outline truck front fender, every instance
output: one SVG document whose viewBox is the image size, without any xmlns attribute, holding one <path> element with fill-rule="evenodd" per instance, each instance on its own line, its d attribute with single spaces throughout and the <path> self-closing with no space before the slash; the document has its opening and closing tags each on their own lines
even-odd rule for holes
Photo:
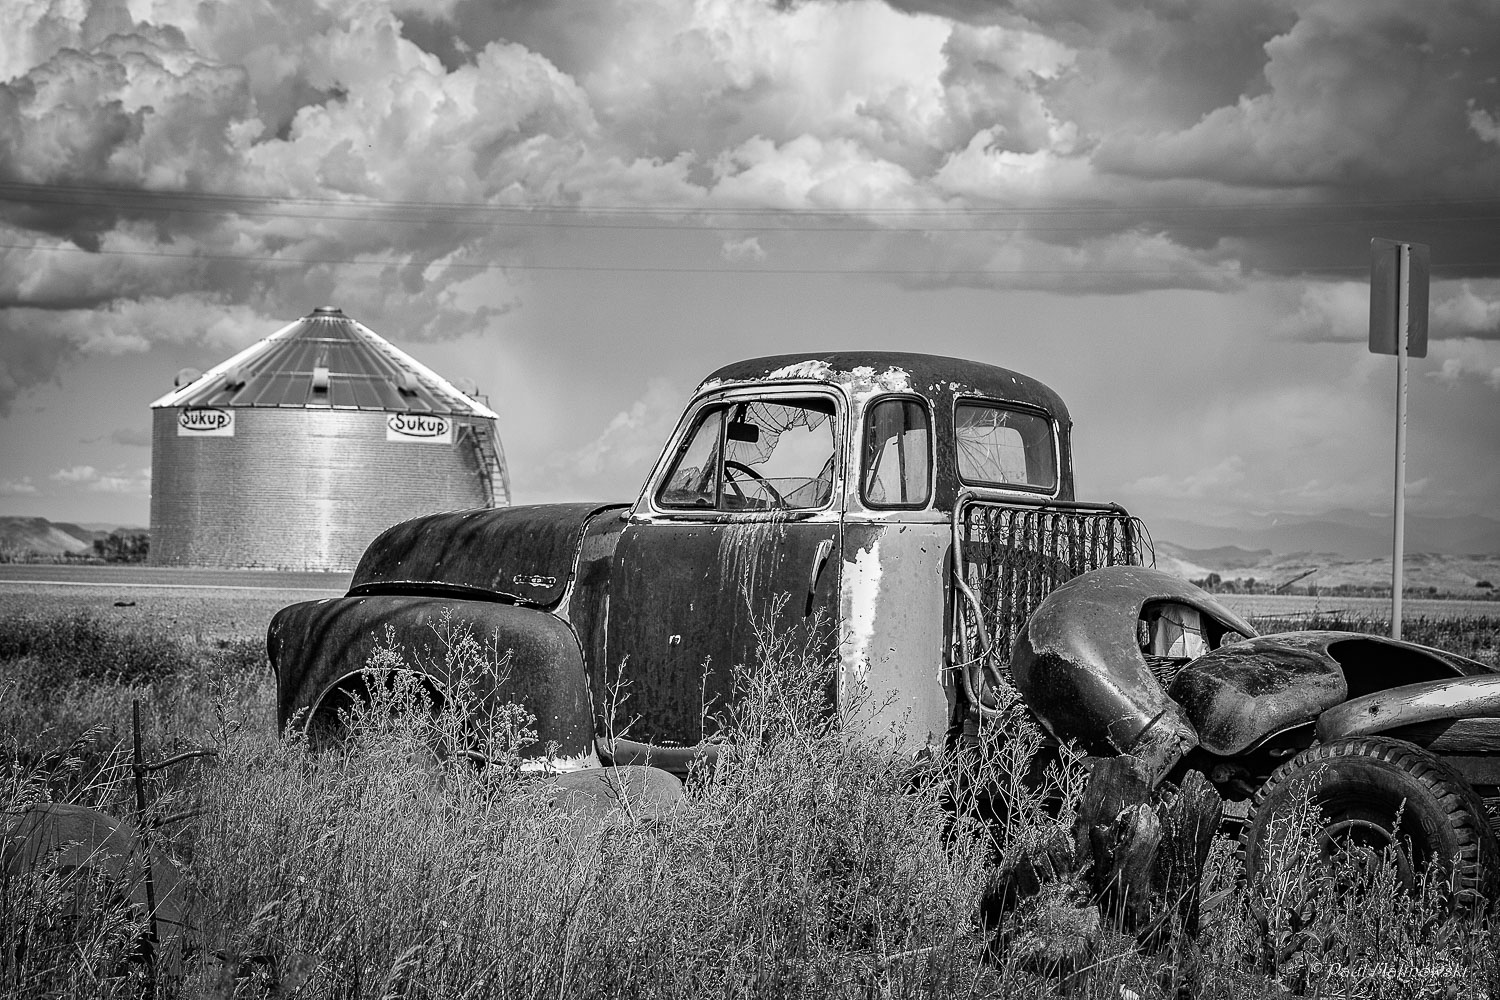
<svg viewBox="0 0 1500 1000">
<path fill-rule="evenodd" d="M 1146 606 L 1163 601 L 1192 607 L 1231 630 L 1253 635 L 1254 629 L 1200 589 L 1158 570 L 1116 565 L 1082 574 L 1056 589 L 1041 602 L 1015 640 L 1011 660 L 1013 679 L 1027 706 L 1058 739 L 1079 741 L 1091 753 L 1099 755 L 1130 754 L 1145 759 L 1158 778 L 1199 742 L 1198 734 L 1149 666 L 1139 642 L 1137 625 Z"/>
<path fill-rule="evenodd" d="M 593 723 L 583 658 L 577 639 L 567 623 L 543 610 L 499 603 L 430 596 L 371 595 L 300 603 L 280 610 L 268 629 L 268 650 L 277 681 L 278 724 L 284 728 L 297 713 L 337 704 L 339 699 L 324 697 L 367 668 L 392 669 L 417 675 L 428 690 L 441 697 L 462 687 L 483 706 L 519 704 L 536 716 L 537 753 L 554 741 L 563 755 L 585 754 L 592 745 Z"/>
</svg>

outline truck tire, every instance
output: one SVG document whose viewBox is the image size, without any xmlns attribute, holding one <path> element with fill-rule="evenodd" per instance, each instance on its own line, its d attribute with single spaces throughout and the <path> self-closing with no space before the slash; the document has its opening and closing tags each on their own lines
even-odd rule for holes
<svg viewBox="0 0 1500 1000">
<path fill-rule="evenodd" d="M 1395 850 L 1398 875 L 1411 891 L 1431 863 L 1448 872 L 1454 901 L 1490 899 L 1500 868 L 1500 848 L 1489 825 L 1484 804 L 1469 784 L 1437 756 L 1405 741 L 1378 737 L 1356 737 L 1313 746 L 1279 768 L 1257 793 L 1241 836 L 1246 875 L 1252 880 L 1265 863 L 1267 847 L 1279 817 L 1289 817 L 1297 801 L 1297 786 L 1311 780 L 1310 799 L 1322 812 L 1324 825 L 1318 837 L 1326 859 L 1340 846 L 1352 847 L 1375 858 L 1388 846 Z"/>
</svg>

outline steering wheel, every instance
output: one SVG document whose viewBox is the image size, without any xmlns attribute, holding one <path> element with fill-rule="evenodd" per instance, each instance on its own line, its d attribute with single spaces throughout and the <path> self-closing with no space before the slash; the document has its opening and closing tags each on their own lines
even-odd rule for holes
<svg viewBox="0 0 1500 1000">
<path fill-rule="evenodd" d="M 749 466 L 734 460 L 725 459 L 723 463 L 725 482 L 730 485 L 741 499 L 745 499 L 745 494 L 731 472 L 743 474 L 747 478 L 754 480 L 762 488 L 773 497 L 777 505 L 784 508 L 788 506 L 784 497 L 771 485 L 767 479 Z"/>
</svg>

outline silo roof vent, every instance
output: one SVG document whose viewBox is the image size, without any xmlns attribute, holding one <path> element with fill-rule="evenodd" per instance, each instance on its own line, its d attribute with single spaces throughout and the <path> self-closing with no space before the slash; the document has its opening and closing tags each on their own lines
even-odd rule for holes
<svg viewBox="0 0 1500 1000">
<path fill-rule="evenodd" d="M 344 314 L 340 308 L 331 306 L 321 306 L 314 309 L 312 316 L 326 316 L 343 317 Z"/>
</svg>

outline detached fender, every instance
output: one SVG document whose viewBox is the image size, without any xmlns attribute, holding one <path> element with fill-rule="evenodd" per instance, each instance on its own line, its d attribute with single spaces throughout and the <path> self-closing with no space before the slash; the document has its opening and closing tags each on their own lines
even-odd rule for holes
<svg viewBox="0 0 1500 1000">
<path fill-rule="evenodd" d="M 1079 740 L 1090 753 L 1101 755 L 1130 754 L 1147 759 L 1157 777 L 1200 742 L 1193 726 L 1150 669 L 1138 640 L 1137 623 L 1148 603 L 1168 602 L 1190 606 L 1247 636 L 1255 630 L 1204 591 L 1164 572 L 1140 567 L 1115 566 L 1084 573 L 1056 589 L 1042 601 L 1019 634 L 1012 649 L 1011 672 L 1026 704 L 1056 738 Z"/>
<path fill-rule="evenodd" d="M 1500 674 L 1427 681 L 1379 691 L 1350 700 L 1324 712 L 1317 722 L 1317 737 L 1324 742 L 1351 737 L 1373 735 L 1424 723 L 1453 719 L 1483 719 L 1500 722 Z M 1500 737 L 1492 751 L 1500 754 Z"/>
<path fill-rule="evenodd" d="M 327 692 L 371 665 L 397 667 L 428 678 L 437 692 L 449 692 L 464 682 L 475 697 L 488 704 L 518 703 L 535 715 L 539 750 L 555 741 L 564 755 L 579 755 L 592 747 L 593 724 L 582 652 L 569 624 L 543 610 L 500 603 L 428 596 L 369 595 L 300 603 L 284 608 L 273 618 L 268 631 L 268 652 L 277 680 L 278 725 L 284 727 L 297 712 L 317 706 Z M 476 672 L 446 646 L 442 628 L 447 627 L 450 644 L 456 628 L 472 637 L 488 661 L 504 663 L 499 673 Z M 384 650 L 399 651 L 399 661 Z"/>
</svg>

